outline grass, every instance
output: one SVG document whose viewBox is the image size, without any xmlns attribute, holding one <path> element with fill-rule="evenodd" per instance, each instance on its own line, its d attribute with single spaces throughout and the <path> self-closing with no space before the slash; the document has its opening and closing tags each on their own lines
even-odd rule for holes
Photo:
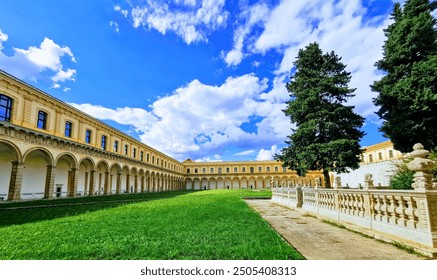
<svg viewBox="0 0 437 280">
<path fill-rule="evenodd" d="M 39 201 L 4 204 L 0 210 L 0 259 L 149 259 L 167 260 L 177 259 L 303 259 L 303 257 L 285 242 L 259 215 L 247 206 L 241 197 L 254 196 L 265 197 L 268 192 L 245 190 L 213 190 L 194 192 L 177 192 L 78 198 L 44 201 L 49 205 L 60 204 L 64 206 L 41 208 L 17 208 L 44 205 Z M 6 205 L 17 209 L 5 210 Z M 100 203 L 88 204 L 96 201 Z"/>
</svg>

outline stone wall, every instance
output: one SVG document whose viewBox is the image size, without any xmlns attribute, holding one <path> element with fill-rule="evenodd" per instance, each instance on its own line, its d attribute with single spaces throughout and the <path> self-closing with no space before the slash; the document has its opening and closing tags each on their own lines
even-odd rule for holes
<svg viewBox="0 0 437 280">
<path fill-rule="evenodd" d="M 410 156 L 415 159 L 409 163 L 408 168 L 415 172 L 413 186 L 414 190 L 387 190 L 370 188 L 363 183 L 363 189 L 349 189 L 303 188 L 299 187 L 293 188 L 273 188 L 272 201 L 294 208 L 300 208 L 304 211 L 349 226 L 368 230 L 376 237 L 401 243 L 412 247 L 417 251 L 437 259 L 437 185 L 433 181 L 430 171 L 436 163 L 426 158 L 429 153 L 420 144 L 416 144 Z"/>
</svg>

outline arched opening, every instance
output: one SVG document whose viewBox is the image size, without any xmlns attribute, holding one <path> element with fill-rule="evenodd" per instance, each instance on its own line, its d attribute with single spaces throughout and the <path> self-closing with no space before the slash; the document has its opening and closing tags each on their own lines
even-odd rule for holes
<svg viewBox="0 0 437 280">
<path fill-rule="evenodd" d="M 94 178 L 95 166 L 93 161 L 89 158 L 85 158 L 80 161 L 79 168 L 78 182 L 77 189 L 77 194 L 80 195 L 88 195 L 91 189 L 95 189 L 93 184 L 91 187 L 92 182 L 94 184 L 94 180 L 91 180 Z"/>
<path fill-rule="evenodd" d="M 111 167 L 110 172 L 110 184 L 109 189 L 110 187 L 110 193 L 117 193 L 117 194 L 121 193 L 121 168 L 119 164 L 115 164 Z"/>
<path fill-rule="evenodd" d="M 130 184 L 130 175 L 129 168 L 126 166 L 125 165 L 122 169 L 121 176 L 121 193 L 125 193 L 129 192 Z"/>
<path fill-rule="evenodd" d="M 2 174 L 0 177 L 0 200 L 14 200 L 14 197 L 8 198 L 10 191 L 12 195 L 16 192 L 15 188 L 21 188 L 21 183 L 19 186 L 11 185 L 11 180 L 16 183 L 17 176 L 21 176 L 22 172 L 22 166 L 21 164 L 19 172 L 17 175 L 17 169 L 20 162 L 21 158 L 19 151 L 15 146 L 9 143 L 5 142 L 0 142 L 0 174 Z M 11 186 L 13 189 L 9 190 Z M 19 195 L 18 197 L 15 199 L 19 199 Z M 13 171 L 14 166 L 14 173 Z"/>
<path fill-rule="evenodd" d="M 71 197 L 76 196 L 77 182 L 77 178 L 76 161 L 72 155 L 68 154 L 64 154 L 57 158 L 56 164 L 54 186 L 54 193 L 55 197 L 64 197 L 69 196 Z"/>
<path fill-rule="evenodd" d="M 53 158 L 49 152 L 41 148 L 28 151 L 24 158 L 23 178 L 21 192 L 21 198 L 25 199 L 52 198 L 54 194 L 54 177 Z"/>
<path fill-rule="evenodd" d="M 96 173 L 97 177 L 96 178 L 96 188 L 94 194 L 99 195 L 104 194 L 108 194 L 109 192 L 109 169 L 108 164 L 104 161 L 102 161 L 97 164 Z"/>
</svg>

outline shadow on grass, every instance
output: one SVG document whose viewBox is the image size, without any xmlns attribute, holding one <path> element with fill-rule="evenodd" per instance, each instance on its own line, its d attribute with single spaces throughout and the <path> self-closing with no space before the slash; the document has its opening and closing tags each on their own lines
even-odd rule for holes
<svg viewBox="0 0 437 280">
<path fill-rule="evenodd" d="M 147 193 L 131 194 L 126 194 L 99 196 L 91 196 L 72 198 L 67 198 L 46 200 L 24 201 L 20 202 L 4 203 L 0 203 L 0 228 L 12 225 L 17 225 L 41 221 L 73 216 L 134 203 L 138 203 L 153 200 L 171 198 L 191 193 L 191 191 L 176 191 L 172 192 Z"/>
</svg>

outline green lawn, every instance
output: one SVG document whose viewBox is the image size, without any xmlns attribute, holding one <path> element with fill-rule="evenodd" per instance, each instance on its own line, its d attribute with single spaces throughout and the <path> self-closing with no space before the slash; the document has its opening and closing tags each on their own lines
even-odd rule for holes
<svg viewBox="0 0 437 280">
<path fill-rule="evenodd" d="M 256 213 L 245 204 L 241 197 L 270 196 L 270 192 L 245 190 L 213 190 L 193 192 L 177 192 L 105 196 L 3 204 L 0 205 L 0 259 L 181 259 L 304 259 L 301 255 L 292 248 Z M 34 208 L 5 210 L 5 208 L 37 205 L 41 206 L 43 203 L 52 205 L 59 204 L 63 206 L 43 208 Z M 100 203 L 84 204 L 96 201 Z"/>
</svg>

